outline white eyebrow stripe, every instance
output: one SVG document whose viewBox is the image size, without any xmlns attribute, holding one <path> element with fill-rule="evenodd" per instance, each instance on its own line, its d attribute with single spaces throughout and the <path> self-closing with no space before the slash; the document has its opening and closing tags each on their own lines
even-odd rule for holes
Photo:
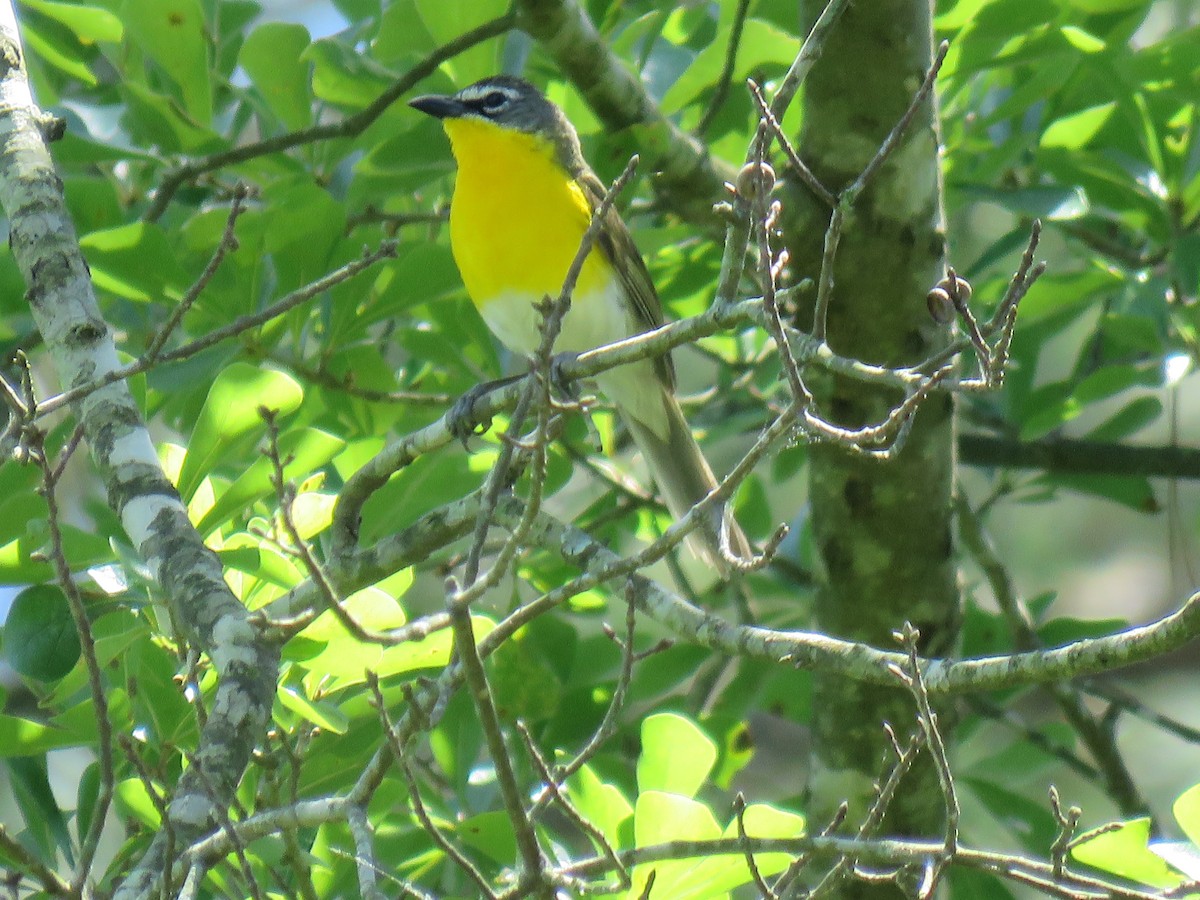
<svg viewBox="0 0 1200 900">
<path fill-rule="evenodd" d="M 502 85 L 486 85 L 471 85 L 459 92 L 458 99 L 464 102 L 472 102 L 480 100 L 492 93 L 497 92 L 502 93 L 510 100 L 514 100 L 519 96 L 519 92 L 513 88 Z"/>
</svg>

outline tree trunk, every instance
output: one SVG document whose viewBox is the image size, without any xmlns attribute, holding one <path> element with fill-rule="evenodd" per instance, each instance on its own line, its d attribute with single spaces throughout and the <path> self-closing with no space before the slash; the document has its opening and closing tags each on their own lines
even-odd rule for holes
<svg viewBox="0 0 1200 900">
<path fill-rule="evenodd" d="M 907 620 L 920 628 L 922 653 L 941 656 L 954 649 L 960 618 L 951 513 L 954 443 L 953 401 L 940 392 L 924 402 L 904 448 L 894 460 L 881 462 L 822 445 L 812 447 L 809 472 L 815 546 L 824 571 L 817 604 L 818 627 L 825 633 L 894 648 L 893 632 Z M 847 217 L 841 239 L 828 324 L 828 342 L 836 353 L 890 366 L 916 363 L 947 342 L 948 331 L 932 322 L 924 295 L 944 275 L 945 247 L 935 101 L 924 103 L 904 141 Z M 851 4 L 805 84 L 805 118 L 798 145 L 802 155 L 825 185 L 835 192 L 855 180 L 909 105 L 931 61 L 932 33 L 930 0 L 875 0 Z M 881 725 L 890 721 L 901 740 L 915 725 L 914 704 L 908 693 L 820 675 L 814 679 L 815 732 L 812 783 L 814 826 L 844 799 L 850 802 L 849 828 L 872 798 L 872 782 L 879 777 L 888 741 Z M 926 756 L 907 777 L 883 827 L 891 834 L 938 835 L 944 811 L 935 773 Z M 836 379 L 814 385 L 823 415 L 848 428 L 882 421 L 898 398 L 856 381 Z M 827 212 L 798 187 L 788 204 L 804 223 L 788 234 L 799 273 L 818 272 Z M 894 890 L 854 887 L 865 895 L 894 896 Z M 824 2 L 808 2 L 808 15 L 815 18 Z M 809 314 L 797 326 L 811 328 Z"/>
</svg>

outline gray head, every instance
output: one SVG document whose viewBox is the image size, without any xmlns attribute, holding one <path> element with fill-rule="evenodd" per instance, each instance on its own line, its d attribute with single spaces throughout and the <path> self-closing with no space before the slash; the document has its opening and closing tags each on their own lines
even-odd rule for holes
<svg viewBox="0 0 1200 900">
<path fill-rule="evenodd" d="M 458 118 L 476 118 L 504 128 L 542 137 L 556 144 L 560 161 L 568 171 L 574 173 L 585 167 L 576 131 L 562 111 L 529 82 L 516 76 L 496 75 L 481 80 L 462 89 L 453 95 L 424 95 L 408 102 L 411 107 L 439 119 Z"/>
</svg>

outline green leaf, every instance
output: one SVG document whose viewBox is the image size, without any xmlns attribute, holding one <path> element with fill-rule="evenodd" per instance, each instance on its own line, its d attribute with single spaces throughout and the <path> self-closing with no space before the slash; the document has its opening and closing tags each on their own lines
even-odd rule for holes
<svg viewBox="0 0 1200 900">
<path fill-rule="evenodd" d="M 711 771 L 717 757 L 717 745 L 689 719 L 676 714 L 666 713 L 649 716 L 643 723 L 641 731 L 642 748 L 637 767 L 638 791 L 663 791 L 686 797 L 693 797 Z"/>
<path fill-rule="evenodd" d="M 347 631 L 332 611 L 325 611 L 300 636 L 307 641 L 324 642 L 323 649 L 296 663 L 310 673 L 306 684 L 311 688 L 318 684 L 331 691 L 365 683 L 367 670 L 371 670 L 382 679 L 407 673 L 444 667 L 449 661 L 453 646 L 453 637 L 449 628 L 438 630 L 422 639 L 389 646 L 361 642 Z M 404 612 L 392 596 L 377 588 L 367 588 L 352 595 L 343 602 L 343 608 L 357 624 L 368 630 L 381 631 L 402 626 L 405 621 Z M 494 626 L 490 619 L 477 615 L 472 621 L 477 641 L 486 636 Z"/>
<path fill-rule="evenodd" d="M 1187 790 L 1176 799 L 1172 807 L 1173 814 L 1182 831 L 1193 845 L 1200 846 L 1200 783 Z"/>
<path fill-rule="evenodd" d="M 1119 12 L 1144 6 L 1146 0 L 1055 0 L 1062 6 L 1091 15 L 1098 15 Z"/>
<path fill-rule="evenodd" d="M 298 129 L 311 123 L 312 101 L 309 85 L 309 66 L 301 61 L 301 56 L 311 41 L 308 30 L 301 24 L 268 22 L 254 29 L 245 40 L 239 54 L 239 62 L 270 107 L 285 125 L 292 129 Z"/>
<path fill-rule="evenodd" d="M 251 462 L 230 486 L 220 493 L 215 502 L 195 525 L 200 534 L 207 535 L 237 513 L 246 509 L 258 500 L 273 493 L 274 489 L 271 482 L 273 467 L 269 460 L 260 455 Z M 294 481 L 305 476 L 329 462 L 345 447 L 345 442 L 332 434 L 313 428 L 289 429 L 281 434 L 278 443 L 280 459 L 286 462 L 283 468 L 285 480 Z"/>
<path fill-rule="evenodd" d="M 513 859 L 517 858 L 518 850 L 511 821 L 503 811 L 495 810 L 468 817 L 453 827 L 455 832 L 466 845 L 485 854 L 497 863 L 510 864 Z"/>
<path fill-rule="evenodd" d="M 1200 876 L 1200 848 L 1189 841 L 1155 841 L 1148 845 L 1150 850 L 1193 882 Z M 1193 891 L 1185 895 L 1190 898 L 1195 898 L 1198 894 Z"/>
<path fill-rule="evenodd" d="M 1105 41 L 1081 28 L 1074 25 L 1066 25 L 1061 27 L 1061 33 L 1072 46 L 1084 53 L 1095 53 L 1106 49 L 1107 45 Z"/>
<path fill-rule="evenodd" d="M 1151 832 L 1151 821 L 1147 816 L 1096 829 L 1081 836 L 1078 843 L 1071 852 L 1072 858 L 1081 863 L 1141 884 L 1159 888 L 1171 888 L 1181 883 L 1184 879 L 1148 848 L 1148 842 Z"/>
<path fill-rule="evenodd" d="M 800 47 L 797 37 L 756 18 L 748 18 L 745 23 L 732 78 L 733 84 L 743 84 L 749 74 L 769 65 L 785 67 L 791 63 Z M 681 75 L 671 85 L 662 98 L 661 110 L 669 115 L 677 112 L 691 102 L 708 86 L 715 83 L 723 70 L 730 34 L 728 26 L 718 33 L 715 39 L 705 46 Z"/>
<path fill-rule="evenodd" d="M 79 639 L 66 595 L 57 585 L 41 584 L 28 587 L 16 596 L 8 615 L 3 634 L 4 658 L 13 669 L 26 677 L 40 681 L 54 681 L 69 673 L 79 658 L 81 651 Z"/>
<path fill-rule="evenodd" d="M 123 39 L 124 29 L 120 19 L 107 10 L 96 6 L 59 2 L 48 0 L 22 0 L 21 5 L 37 11 L 48 18 L 54 19 L 69 28 L 83 44 L 99 42 L 116 43 Z"/>
<path fill-rule="evenodd" d="M 54 858 L 59 851 L 64 854 L 69 864 L 73 865 L 73 851 L 66 819 L 54 798 L 49 781 L 45 756 L 10 757 L 7 761 L 10 786 L 27 826 L 27 833 L 35 837 L 41 846 L 43 858 Z"/>
<path fill-rule="evenodd" d="M 1078 186 L 1041 185 L 1009 190 L 1002 190 L 984 186 L 966 185 L 961 190 L 968 197 L 997 204 L 1010 211 L 1051 221 L 1070 221 L 1084 216 L 1091 208 L 1085 192 Z M 1022 228 L 1010 233 L 1011 247 L 1019 247 L 1028 240 L 1028 229 Z"/>
<path fill-rule="evenodd" d="M 955 31 L 963 28 L 972 22 L 989 2 L 989 0 L 959 0 L 947 10 L 938 14 L 934 21 L 935 27 L 940 31 Z"/>
<path fill-rule="evenodd" d="M 338 499 L 337 495 L 318 491 L 304 491 L 297 496 L 291 506 L 291 516 L 294 525 L 302 540 L 309 540 L 330 526 Z"/>
<path fill-rule="evenodd" d="M 1135 476 L 1123 477 L 1116 477 L 1105 475 L 1075 475 L 1063 473 L 1048 476 L 1044 479 L 1045 483 L 1067 489 L 1102 497 L 1142 513 L 1156 513 L 1162 508 L 1154 490 L 1154 486 L 1148 478 Z"/>
<path fill-rule="evenodd" d="M 1069 114 L 1053 121 L 1042 134 L 1039 145 L 1044 148 L 1058 148 L 1077 150 L 1087 145 L 1111 117 L 1117 106 L 1115 100 Z"/>
<path fill-rule="evenodd" d="M 156 145 L 168 151 L 200 152 L 221 145 L 220 139 L 203 124 L 193 121 L 174 98 L 131 80 L 121 82 L 120 87 L 126 106 L 123 120 L 129 129 L 131 139 L 143 149 L 148 149 L 145 145 Z"/>
<path fill-rule="evenodd" d="M 675 879 L 670 897 L 682 898 L 715 898 L 751 881 L 752 877 L 744 858 L 743 853 L 707 857 L 696 860 L 686 874 L 682 873 Z M 789 838 L 801 836 L 805 829 L 805 821 L 802 816 L 765 804 L 754 804 L 744 809 L 743 822 L 747 836 L 759 838 Z M 755 864 L 761 875 L 767 876 L 784 871 L 792 861 L 791 853 L 781 852 L 755 854 Z M 724 829 L 721 836 L 727 838 L 739 837 L 737 821 L 734 817 Z"/>
<path fill-rule="evenodd" d="M 1117 441 L 1130 436 L 1156 420 L 1162 414 L 1163 408 L 1161 401 L 1155 396 L 1142 396 L 1134 399 L 1090 432 L 1088 438 L 1098 441 Z"/>
<path fill-rule="evenodd" d="M 138 221 L 130 224 L 87 234 L 80 239 L 80 246 L 87 260 L 96 287 L 127 299 L 145 303 L 159 303 L 180 298 L 187 279 L 163 230 L 156 224 Z"/>
<path fill-rule="evenodd" d="M 231 535 L 218 554 L 227 570 L 227 578 L 234 593 L 251 609 L 256 609 L 278 597 L 298 584 L 306 576 L 298 561 L 273 546 L 271 540 L 260 535 L 242 532 Z"/>
<path fill-rule="evenodd" d="M 35 23 L 29 23 L 22 31 L 22 36 L 30 52 L 50 65 L 58 69 L 70 77 L 90 87 L 94 87 L 99 82 L 88 66 L 79 60 L 75 52 L 78 48 L 64 45 L 63 35 L 41 30 Z"/>
<path fill-rule="evenodd" d="M 350 728 L 350 719 L 333 704 L 326 701 L 309 699 L 301 684 L 281 684 L 277 693 L 278 699 L 282 705 L 314 724 L 336 734 L 344 734 Z"/>
<path fill-rule="evenodd" d="M 742 853 L 713 857 L 664 861 L 641 864 L 633 869 L 633 888 L 624 896 L 630 899 L 642 897 L 650 871 L 655 873 L 655 892 L 676 900 L 697 900 L 728 897 L 727 892 L 750 881 L 751 876 Z M 645 847 L 672 841 L 698 841 L 738 836 L 736 819 L 722 830 L 708 807 L 694 799 L 652 790 L 639 794 L 634 813 L 635 847 Z M 744 820 L 747 834 L 756 837 L 796 837 L 804 832 L 804 818 L 766 805 L 755 805 L 745 809 Z M 760 873 L 771 874 L 785 869 L 792 858 L 786 853 L 756 855 L 755 861 Z"/>
<path fill-rule="evenodd" d="M 410 54 L 423 53 L 433 48 L 437 43 L 429 33 L 416 6 L 410 3 L 391 3 L 383 12 L 380 22 L 379 34 L 373 46 L 374 57 L 387 66 L 400 62 Z"/>
<path fill-rule="evenodd" d="M 364 506 L 360 539 L 367 543 L 408 526 L 418 517 L 445 503 L 462 496 L 482 482 L 482 474 L 472 469 L 472 464 L 465 455 L 455 451 L 424 455 L 393 476 L 387 484 L 373 494 Z M 485 455 L 477 453 L 473 458 Z"/>
<path fill-rule="evenodd" d="M 81 776 L 77 787 L 76 826 L 77 839 L 82 842 L 87 834 L 96 811 L 101 783 L 101 775 L 99 762 L 91 762 Z"/>
<path fill-rule="evenodd" d="M 49 725 L 12 715 L 0 714 L 0 758 L 41 754 L 53 749 L 89 744 L 96 739 L 95 727 L 88 733 L 82 733 L 59 727 Z"/>
<path fill-rule="evenodd" d="M 584 765 L 567 782 L 572 801 L 584 816 L 596 826 L 614 848 L 626 843 L 622 840 L 622 827 L 632 819 L 633 809 L 628 800 L 616 786 L 601 781 L 590 765 Z"/>
<path fill-rule="evenodd" d="M 505 13 L 509 6 L 508 0 L 414 0 L 434 44 L 443 44 L 480 25 Z M 488 41 L 457 55 L 444 66 L 461 87 L 496 72 L 500 62 L 500 41 Z"/>
<path fill-rule="evenodd" d="M 991 778 L 965 778 L 959 780 L 971 790 L 998 822 L 1007 827 L 1012 835 L 1030 852 L 1038 852 L 1046 847 L 1054 839 L 1055 829 L 1054 820 L 1045 804 L 1035 802 L 1006 785 L 993 780 L 995 775 L 994 771 Z"/>
<path fill-rule="evenodd" d="M 102 670 L 123 654 L 137 641 L 145 640 L 150 632 L 144 619 L 127 610 L 122 609 L 99 617 L 91 623 L 91 628 L 97 662 Z M 73 669 L 56 684 L 45 700 L 46 705 L 59 705 L 65 703 L 71 696 L 84 689 L 88 683 L 88 673 L 85 660 L 81 657 Z"/>
<path fill-rule="evenodd" d="M 123 814 L 133 816 L 150 830 L 157 830 L 161 825 L 161 817 L 153 799 L 140 778 L 132 777 L 116 783 L 114 793 L 119 808 Z"/>
<path fill-rule="evenodd" d="M 204 477 L 224 459 L 235 459 L 248 441 L 264 433 L 266 428 L 259 410 L 266 406 L 285 418 L 296 410 L 303 399 L 303 387 L 289 375 L 279 370 L 260 368 L 236 361 L 221 371 L 208 392 L 204 405 L 194 427 L 177 486 L 184 501 L 189 501 Z"/>
<path fill-rule="evenodd" d="M 372 66 L 364 56 L 343 43 L 332 39 L 324 39 L 311 42 L 302 55 L 302 61 L 313 64 L 312 89 L 317 98 L 326 102 L 355 109 L 365 107 L 390 85 L 390 79 L 386 73 Z"/>
<path fill-rule="evenodd" d="M 204 126 L 211 124 L 213 111 L 210 84 L 210 67 L 205 19 L 199 0 L 124 0 L 121 17 L 133 42 L 162 68 L 164 72 L 179 88 L 185 108 L 193 120 Z"/>
</svg>

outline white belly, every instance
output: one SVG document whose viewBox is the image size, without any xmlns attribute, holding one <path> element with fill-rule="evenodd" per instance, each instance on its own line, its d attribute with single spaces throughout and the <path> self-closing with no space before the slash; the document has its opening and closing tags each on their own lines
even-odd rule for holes
<svg viewBox="0 0 1200 900">
<path fill-rule="evenodd" d="M 562 328 L 554 346 L 554 353 L 580 353 L 633 336 L 642 330 L 626 308 L 624 298 L 618 294 L 620 288 L 614 284 L 602 291 L 576 295 L 562 323 Z M 596 377 L 596 383 L 609 400 L 656 432 L 663 427 L 664 417 L 662 402 L 663 388 L 651 362 L 641 361 L 610 370 Z M 480 310 L 488 327 L 509 350 L 527 357 L 535 352 L 540 342 L 541 315 L 534 306 L 542 299 L 523 292 L 507 292 L 493 298 Z"/>
<path fill-rule="evenodd" d="M 620 289 L 614 286 L 588 295 L 577 295 L 565 316 L 554 349 L 555 353 L 568 352 L 580 353 L 637 334 L 638 328 L 626 312 L 623 300 L 616 292 Z M 535 305 L 543 299 L 524 292 L 509 291 L 492 298 L 480 310 L 487 325 L 506 347 L 516 353 L 528 356 L 536 350 L 540 342 L 542 317 Z"/>
</svg>

